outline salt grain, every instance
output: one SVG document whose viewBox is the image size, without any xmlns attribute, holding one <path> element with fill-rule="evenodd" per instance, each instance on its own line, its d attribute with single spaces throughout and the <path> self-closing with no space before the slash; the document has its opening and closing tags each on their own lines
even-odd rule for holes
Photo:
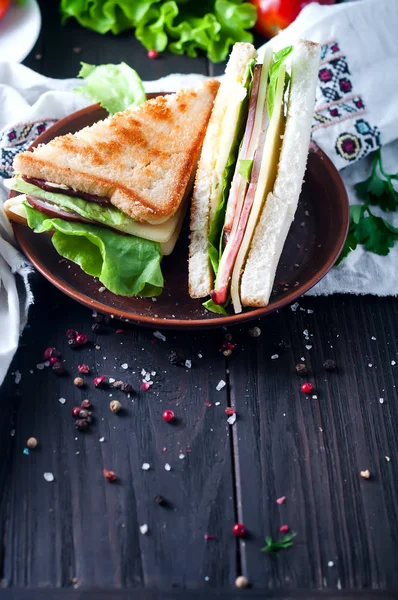
<svg viewBox="0 0 398 600">
<path fill-rule="evenodd" d="M 185 458 L 185 455 L 182 453 L 180 453 L 178 458 L 181 460 Z"/>
<path fill-rule="evenodd" d="M 203 357 L 201 353 L 198 353 L 198 358 L 202 359 L 201 358 Z"/>
<path fill-rule="evenodd" d="M 391 363 L 392 366 L 395 366 L 396 365 L 396 361 L 394 360 L 392 360 Z"/>
<path fill-rule="evenodd" d="M 293 304 L 290 307 L 290 309 L 293 311 L 291 312 L 296 312 L 299 307 L 299 303 L 297 302 Z"/>
<path fill-rule="evenodd" d="M 373 336 L 372 335 L 371 340 L 375 341 L 377 339 L 375 338 L 377 337 Z"/>
<path fill-rule="evenodd" d="M 166 336 L 165 336 L 159 331 L 155 331 L 153 334 L 154 337 L 164 342 L 166 341 Z"/>
<path fill-rule="evenodd" d="M 171 467 L 169 463 L 166 463 L 164 466 L 165 470 L 167 471 L 171 471 Z"/>
<path fill-rule="evenodd" d="M 52 482 L 54 481 L 54 477 L 53 473 L 49 472 L 45 472 L 43 475 L 44 479 L 48 482 Z"/>
<path fill-rule="evenodd" d="M 102 293 L 106 290 L 105 286 L 101 286 L 98 290 L 101 294 Z"/>
<path fill-rule="evenodd" d="M 22 376 L 19 370 L 18 370 L 16 371 L 15 372 L 15 384 L 18 385 L 20 383 Z"/>
<path fill-rule="evenodd" d="M 226 386 L 226 382 L 224 380 L 220 380 L 217 385 L 216 388 L 217 391 L 219 391 Z"/>
<path fill-rule="evenodd" d="M 334 562 L 333 561 L 329 561 L 328 563 L 328 567 L 333 567 L 334 566 Z"/>
<path fill-rule="evenodd" d="M 148 533 L 148 525 L 146 524 L 144 524 L 139 527 L 140 529 L 141 534 L 143 534 L 144 535 Z"/>
<path fill-rule="evenodd" d="M 106 440 L 104 439 L 106 438 L 102 437 L 100 439 L 99 437 L 99 442 L 102 443 Z"/>
<path fill-rule="evenodd" d="M 110 384 L 114 383 L 116 380 L 113 378 L 109 378 L 108 380 Z"/>
<path fill-rule="evenodd" d="M 236 421 L 236 413 L 233 414 L 229 417 L 228 417 L 227 421 L 229 425 L 233 425 Z"/>
<path fill-rule="evenodd" d="M 279 358 L 279 355 L 277 354 L 273 354 L 271 357 L 272 360 L 275 360 Z"/>
<path fill-rule="evenodd" d="M 390 462 L 391 458 L 389 456 L 385 456 L 386 461 L 389 462 Z"/>
<path fill-rule="evenodd" d="M 61 403 L 63 406 L 66 402 L 66 399 L 61 397 L 61 398 L 58 399 L 59 403 Z"/>
<path fill-rule="evenodd" d="M 146 471 L 150 469 L 150 464 L 148 463 L 143 463 L 141 469 L 142 467 L 142 470 Z"/>
<path fill-rule="evenodd" d="M 370 368 L 374 365 L 372 363 L 368 363 L 368 367 Z"/>
<path fill-rule="evenodd" d="M 219 402 L 215 402 L 215 406 L 218 406 L 222 403 Z"/>
<path fill-rule="evenodd" d="M 185 359 L 185 367 L 189 369 L 192 367 L 192 363 L 191 360 L 187 359 L 186 361 Z"/>
<path fill-rule="evenodd" d="M 306 328 L 303 332 L 303 335 L 308 338 L 309 336 L 308 328 L 307 330 Z"/>
<path fill-rule="evenodd" d="M 37 369 L 40 370 L 44 370 L 45 366 L 45 364 L 43 363 L 38 363 L 36 366 Z"/>
<path fill-rule="evenodd" d="M 312 349 L 312 345 L 307 345 L 304 347 L 308 350 Z"/>
<path fill-rule="evenodd" d="M 123 363 L 121 366 L 121 368 L 125 370 L 128 369 L 128 365 L 127 363 Z"/>
<path fill-rule="evenodd" d="M 381 398 L 379 398 L 380 405 L 381 404 L 383 404 L 385 400 L 384 399 L 382 396 Z"/>
</svg>

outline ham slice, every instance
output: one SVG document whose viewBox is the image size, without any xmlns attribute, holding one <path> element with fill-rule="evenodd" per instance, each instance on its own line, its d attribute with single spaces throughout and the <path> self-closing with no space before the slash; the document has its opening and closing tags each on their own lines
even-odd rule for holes
<svg viewBox="0 0 398 600">
<path fill-rule="evenodd" d="M 72 197 L 76 198 L 80 198 L 90 202 L 94 202 L 103 206 L 108 206 L 111 204 L 109 198 L 104 197 L 91 194 L 75 190 L 71 188 L 66 188 L 61 186 L 57 188 L 57 184 L 49 183 L 42 179 L 23 176 L 22 177 L 23 180 L 28 183 L 36 186 L 45 191 L 54 193 L 58 193 Z"/>
<path fill-rule="evenodd" d="M 26 195 L 26 199 L 31 207 L 47 215 L 52 218 L 61 218 L 68 221 L 86 223 L 93 224 L 93 222 L 73 212 L 65 210 L 57 205 L 41 199 L 35 197 L 31 195 Z"/>
</svg>

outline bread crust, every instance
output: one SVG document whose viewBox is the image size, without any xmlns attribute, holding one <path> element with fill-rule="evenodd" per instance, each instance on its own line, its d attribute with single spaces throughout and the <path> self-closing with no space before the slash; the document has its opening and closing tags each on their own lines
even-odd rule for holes
<svg viewBox="0 0 398 600">
<path fill-rule="evenodd" d="M 208 80 L 195 90 L 182 90 L 178 93 L 152 99 L 137 107 L 125 111 L 73 134 L 58 137 L 46 144 L 18 155 L 14 161 L 15 172 L 32 177 L 37 177 L 55 183 L 61 183 L 85 192 L 110 198 L 111 202 L 126 214 L 140 222 L 160 223 L 172 216 L 179 208 L 197 161 L 219 84 L 216 80 Z"/>
</svg>

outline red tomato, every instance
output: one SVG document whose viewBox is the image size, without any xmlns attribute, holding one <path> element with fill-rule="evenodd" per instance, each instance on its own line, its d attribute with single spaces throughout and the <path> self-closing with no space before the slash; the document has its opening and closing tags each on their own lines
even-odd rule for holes
<svg viewBox="0 0 398 600">
<path fill-rule="evenodd" d="M 2 18 L 6 13 L 10 5 L 11 0 L 0 0 L 0 21 Z"/>
<path fill-rule="evenodd" d="M 298 15 L 302 8 L 314 0 L 250 0 L 251 3 L 256 6 L 258 15 L 255 27 L 257 31 L 266 37 L 271 37 L 275 35 L 282 29 L 286 28 Z M 321 4 L 334 4 L 335 0 L 315 0 Z"/>
</svg>

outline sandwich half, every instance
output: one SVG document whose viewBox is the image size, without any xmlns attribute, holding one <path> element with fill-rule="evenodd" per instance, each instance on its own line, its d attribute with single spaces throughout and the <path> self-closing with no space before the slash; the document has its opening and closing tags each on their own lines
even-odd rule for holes
<svg viewBox="0 0 398 600">
<path fill-rule="evenodd" d="M 185 90 L 151 100 L 101 121 L 76 133 L 58 137 L 48 143 L 18 155 L 14 161 L 14 176 L 6 185 L 21 194 L 5 202 L 5 211 L 10 219 L 29 224 L 36 232 L 57 230 L 58 236 L 53 236 L 53 244 L 62 234 L 72 236 L 74 230 L 83 247 L 82 236 L 89 240 L 90 236 L 85 234 L 94 227 L 97 238 L 124 233 L 123 246 L 130 246 L 125 236 L 130 236 L 131 260 L 136 255 L 135 278 L 146 271 L 145 252 L 151 250 L 148 255 L 148 261 L 172 252 L 182 225 L 187 200 L 190 196 L 197 162 L 219 84 L 214 80 L 208 80 L 195 90 Z M 146 294 L 145 285 L 122 285 L 123 292 L 112 290 L 127 295 Z M 87 263 L 81 255 L 78 262 L 82 266 Z M 71 252 L 66 258 L 74 259 Z M 120 246 L 120 239 L 115 244 Z"/>
<path fill-rule="evenodd" d="M 233 54 L 241 50 L 235 44 L 216 102 L 204 143 L 197 173 L 191 217 L 191 237 L 189 290 L 192 297 L 212 296 L 204 305 L 215 312 L 225 312 L 225 307 L 231 298 L 235 312 L 241 312 L 242 306 L 264 306 L 268 304 L 280 256 L 297 207 L 307 160 L 319 62 L 320 45 L 300 39 L 295 45 L 285 48 L 274 54 L 270 48 L 266 50 L 262 64 L 254 64 L 255 53 L 247 62 L 246 94 L 240 115 L 240 130 L 235 137 L 235 155 L 229 154 L 228 167 L 224 168 L 222 188 L 216 210 L 212 204 L 211 195 L 203 182 L 204 165 L 217 161 L 217 157 L 205 155 L 210 128 L 220 98 L 225 98 L 224 111 L 231 100 L 224 86 L 228 86 L 228 69 L 237 74 L 237 64 Z M 219 137 L 220 143 L 212 145 L 214 155 L 220 154 L 223 143 Z M 198 253 L 197 231 L 201 231 L 201 247 Z M 237 63 L 242 71 L 243 59 Z M 224 114 L 221 106 L 219 113 Z"/>
</svg>

